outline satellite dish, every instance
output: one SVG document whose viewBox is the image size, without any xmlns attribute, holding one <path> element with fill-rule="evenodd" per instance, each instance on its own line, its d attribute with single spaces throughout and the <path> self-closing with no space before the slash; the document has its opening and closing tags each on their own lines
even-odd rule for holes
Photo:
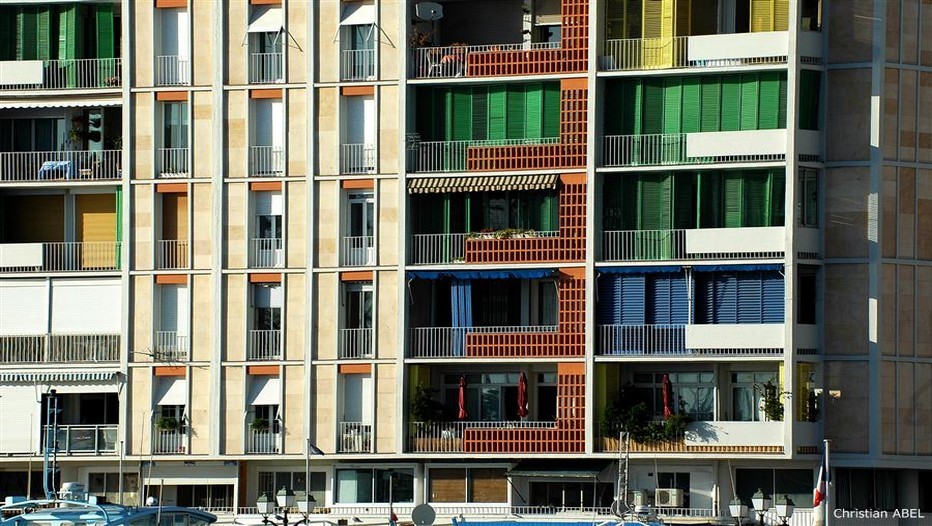
<svg viewBox="0 0 932 526">
<path fill-rule="evenodd" d="M 421 2 L 415 5 L 415 17 L 424 21 L 435 21 L 441 19 L 443 16 L 443 9 L 440 4 L 432 2 Z"/>
<path fill-rule="evenodd" d="M 411 520 L 418 526 L 432 526 L 436 518 L 436 513 L 433 507 L 428 504 L 420 504 L 413 509 L 411 515 Z"/>
</svg>

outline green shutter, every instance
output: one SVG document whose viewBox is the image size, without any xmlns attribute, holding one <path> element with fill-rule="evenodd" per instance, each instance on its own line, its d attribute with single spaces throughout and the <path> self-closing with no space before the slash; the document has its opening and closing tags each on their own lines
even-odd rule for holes
<svg viewBox="0 0 932 526">
<path fill-rule="evenodd" d="M 641 176 L 641 181 L 639 205 L 640 230 L 635 239 L 635 259 L 644 260 L 670 259 L 672 252 L 672 240 L 670 230 L 672 226 L 672 174 L 646 174 Z"/>
<path fill-rule="evenodd" d="M 37 8 L 34 6 L 19 6 L 16 21 L 17 43 L 16 60 L 37 60 Z"/>
<path fill-rule="evenodd" d="M 719 228 L 723 226 L 722 215 L 722 198 L 721 194 L 722 180 L 721 172 L 701 172 L 697 175 L 698 187 L 697 192 L 699 200 L 698 206 L 699 216 L 698 222 L 699 228 Z"/>
<path fill-rule="evenodd" d="M 672 227 L 678 229 L 689 229 L 698 228 L 696 206 L 696 178 L 695 174 L 682 172 L 672 177 L 673 191 L 673 216 Z"/>
<path fill-rule="evenodd" d="M 528 196 L 529 222 L 528 228 L 534 229 L 540 231 L 554 231 L 558 230 L 558 217 L 557 210 L 558 204 L 556 196 L 552 192 L 546 191 L 531 192 Z"/>
<path fill-rule="evenodd" d="M 115 41 L 114 20 L 113 4 L 106 3 L 96 5 L 96 26 L 97 32 L 96 36 L 97 50 L 96 58 L 116 58 L 115 50 L 117 45 Z"/>
<path fill-rule="evenodd" d="M 622 177 L 616 174 L 613 176 L 605 176 L 602 188 L 602 206 L 603 210 L 602 221 L 602 227 L 604 231 L 622 230 L 623 192 Z"/>
<path fill-rule="evenodd" d="M 542 135 L 542 85 L 537 83 L 526 85 L 525 109 L 526 121 L 526 129 L 525 136 L 528 138 L 539 139 Z"/>
<path fill-rule="evenodd" d="M 776 72 L 765 72 L 760 74 L 759 113 L 759 129 L 779 129 L 779 114 L 780 102 L 779 98 L 780 80 L 780 73 Z"/>
<path fill-rule="evenodd" d="M 526 120 L 525 109 L 526 103 L 525 88 L 525 84 L 509 85 L 507 90 L 506 113 L 506 138 L 511 139 L 518 139 L 525 138 L 526 126 Z"/>
<path fill-rule="evenodd" d="M 762 227 L 769 226 L 770 220 L 769 216 L 771 209 L 769 185 L 769 172 L 755 171 L 744 172 L 743 191 L 743 219 L 742 226 L 749 227 Z"/>
<path fill-rule="evenodd" d="M 683 79 L 682 112 L 682 133 L 692 133 L 700 131 L 700 112 L 701 108 L 700 93 L 700 77 L 688 77 Z"/>
<path fill-rule="evenodd" d="M 787 78 L 785 73 L 781 73 L 779 78 L 778 107 L 778 129 L 786 129 L 787 104 Z"/>
<path fill-rule="evenodd" d="M 678 77 L 670 77 L 665 80 L 664 87 L 663 126 L 662 132 L 666 134 L 674 134 L 682 132 L 682 80 Z"/>
<path fill-rule="evenodd" d="M 560 133 L 561 110 L 561 94 L 559 82 L 544 82 L 542 88 L 542 137 L 559 137 Z"/>
<path fill-rule="evenodd" d="M 721 130 L 721 84 L 720 77 L 716 76 L 702 77 L 700 89 L 701 102 L 700 117 L 700 131 L 705 132 L 716 132 Z"/>
<path fill-rule="evenodd" d="M 770 217 L 770 224 L 767 226 L 784 226 L 785 220 L 785 172 L 781 169 L 777 169 L 770 172 L 770 202 L 771 206 Z M 799 192 L 805 191 L 800 187 Z"/>
<path fill-rule="evenodd" d="M 453 92 L 452 88 L 446 88 L 441 92 L 443 101 L 443 140 L 448 141 L 453 140 L 453 131 L 454 127 L 453 122 L 454 118 L 453 97 Z"/>
<path fill-rule="evenodd" d="M 622 112 L 621 118 L 622 122 L 622 135 L 638 135 L 642 133 L 643 126 L 642 119 L 642 110 L 644 94 L 644 88 L 643 83 L 639 80 L 626 80 L 623 84 L 623 89 Z"/>
<path fill-rule="evenodd" d="M 38 7 L 37 14 L 37 60 L 49 60 L 54 58 L 51 47 L 51 43 L 53 39 L 50 33 L 52 25 L 52 13 L 58 11 L 52 6 L 44 5 Z"/>
<path fill-rule="evenodd" d="M 740 129 L 740 96 L 741 88 L 740 77 L 737 75 L 726 75 L 721 77 L 721 131 L 736 131 Z"/>
<path fill-rule="evenodd" d="M 819 108 L 820 86 L 821 76 L 820 72 L 804 69 L 800 71 L 800 91 L 799 93 L 800 105 L 799 113 L 800 117 L 799 128 L 809 130 L 817 130 L 819 122 Z"/>
<path fill-rule="evenodd" d="M 488 139 L 494 140 L 506 138 L 506 93 L 504 85 L 498 84 L 489 87 L 489 93 L 488 97 L 489 103 L 489 128 Z"/>
<path fill-rule="evenodd" d="M 759 76 L 756 74 L 744 74 L 741 79 L 741 99 L 740 130 L 758 130 L 759 85 Z"/>
<path fill-rule="evenodd" d="M 84 28 L 83 17 L 85 6 L 81 4 L 69 4 L 61 8 L 59 24 L 59 59 L 78 59 L 84 57 Z"/>
<path fill-rule="evenodd" d="M 477 86 L 472 89 L 472 139 L 477 140 L 484 140 L 488 138 L 489 117 L 488 106 L 488 86 Z"/>
<path fill-rule="evenodd" d="M 723 194 L 722 198 L 723 204 L 724 222 L 723 226 L 727 228 L 740 227 L 744 226 L 742 217 L 744 197 L 743 198 L 744 180 L 742 172 L 738 171 L 730 171 L 722 174 L 723 183 L 722 186 Z"/>
<path fill-rule="evenodd" d="M 648 78 L 644 80 L 643 89 L 643 109 L 641 115 L 643 126 L 640 134 L 658 134 L 663 132 L 664 106 L 664 84 L 663 79 L 653 78 Z"/>
<path fill-rule="evenodd" d="M 459 141 L 472 140 L 472 124 L 473 120 L 472 101 L 472 89 L 469 87 L 456 87 L 452 89 L 452 120 L 451 124 L 452 132 L 452 140 Z"/>
</svg>

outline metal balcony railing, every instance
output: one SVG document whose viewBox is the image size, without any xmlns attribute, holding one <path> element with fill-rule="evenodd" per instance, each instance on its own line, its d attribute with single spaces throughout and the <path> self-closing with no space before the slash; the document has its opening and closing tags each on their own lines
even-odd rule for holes
<svg viewBox="0 0 932 526">
<path fill-rule="evenodd" d="M 414 78 L 446 78 L 463 76 L 467 75 L 471 55 L 478 53 L 523 51 L 546 49 L 560 49 L 560 42 L 548 42 L 544 43 L 517 43 L 462 46 L 443 46 L 418 48 L 413 50 L 413 70 L 412 74 Z"/>
<path fill-rule="evenodd" d="M 410 171 L 425 173 L 434 172 L 461 172 L 467 170 L 467 152 L 469 148 L 480 147 L 515 146 L 555 144 L 559 143 L 559 137 L 550 137 L 548 138 L 509 139 L 477 140 L 445 141 L 420 141 L 409 144 L 408 149 L 408 158 Z"/>
<path fill-rule="evenodd" d="M 284 262 L 283 243 L 281 238 L 251 238 L 250 257 L 250 268 L 280 268 L 284 266 Z"/>
<path fill-rule="evenodd" d="M 119 269 L 120 242 L 115 241 L 109 242 L 101 241 L 99 242 L 57 242 L 0 244 L 0 272 L 67 272 L 90 271 L 110 271 Z"/>
<path fill-rule="evenodd" d="M 187 57 L 180 57 L 177 55 L 160 55 L 156 57 L 155 72 L 155 84 L 161 86 L 184 85 L 190 84 L 188 72 L 188 65 L 189 61 Z"/>
<path fill-rule="evenodd" d="M 359 422 L 340 422 L 340 437 L 338 445 L 340 453 L 368 453 L 372 451 L 371 433 L 372 429 L 371 424 Z"/>
<path fill-rule="evenodd" d="M 345 328 L 340 330 L 339 339 L 339 358 L 344 359 L 354 359 L 373 358 L 374 328 Z"/>
<path fill-rule="evenodd" d="M 187 434 L 181 431 L 173 430 L 153 430 L 153 453 L 158 454 L 183 454 L 187 452 Z"/>
<path fill-rule="evenodd" d="M 759 162 L 775 162 L 785 160 L 785 154 L 751 154 L 693 157 L 687 156 L 687 142 L 685 133 L 667 134 L 621 135 L 604 136 L 602 160 L 604 167 L 651 166 Z"/>
<path fill-rule="evenodd" d="M 281 353 L 281 330 L 273 329 L 271 330 L 250 330 L 248 336 L 247 360 L 254 361 L 280 360 L 282 358 Z"/>
<path fill-rule="evenodd" d="M 283 175 L 284 169 L 284 152 L 283 148 L 276 146 L 250 146 L 249 151 L 249 165 L 250 175 L 256 177 L 279 177 Z"/>
<path fill-rule="evenodd" d="M 54 151 L 8 152 L 0 153 L 0 182 L 85 181 L 118 180 L 123 176 L 121 170 L 122 150 L 102 150 L 100 151 Z"/>
<path fill-rule="evenodd" d="M 535 326 L 499 326 L 477 327 L 418 327 L 410 329 L 409 358 L 465 358 L 465 342 L 467 334 L 476 334 L 553 333 L 558 331 L 558 325 L 537 325 Z"/>
<path fill-rule="evenodd" d="M 597 329 L 598 353 L 602 355 L 680 355 L 689 354 L 686 348 L 684 324 L 654 324 L 652 325 L 599 325 Z"/>
<path fill-rule="evenodd" d="M 374 78 L 375 66 L 375 53 L 374 49 L 364 49 L 360 50 L 341 50 L 340 71 L 342 81 L 351 81 L 366 80 Z"/>
<path fill-rule="evenodd" d="M 465 257 L 465 244 L 468 234 L 462 233 L 453 233 L 449 234 L 415 234 L 411 236 L 411 264 L 443 264 L 463 261 Z"/>
<path fill-rule="evenodd" d="M 10 84 L 0 85 L 0 90 L 29 90 L 38 89 L 47 90 L 108 88 L 113 89 L 120 88 L 122 84 L 121 58 L 88 58 L 80 59 L 42 60 L 42 77 L 41 82 L 30 84 Z M 7 66 L 14 65 L 7 61 Z"/>
<path fill-rule="evenodd" d="M 158 240 L 156 243 L 156 257 L 155 268 L 161 270 L 184 269 L 188 268 L 188 263 L 189 259 L 188 254 L 189 244 L 188 240 L 182 239 L 177 239 L 173 240 Z"/>
<path fill-rule="evenodd" d="M 119 361 L 120 334 L 40 334 L 38 335 L 0 335 L 0 363 L 81 363 L 114 362 Z"/>
<path fill-rule="evenodd" d="M 181 362 L 189 360 L 189 336 L 175 331 L 156 331 L 154 335 L 154 357 L 156 361 L 167 362 Z"/>
<path fill-rule="evenodd" d="M 97 454 L 116 453 L 116 448 L 118 437 L 118 425 L 57 425 L 56 441 L 59 449 L 57 453 L 66 455 L 79 454 Z M 44 433 L 52 433 L 52 426 L 44 426 Z"/>
<path fill-rule="evenodd" d="M 188 159 L 188 148 L 159 148 L 157 152 L 158 168 L 157 177 L 162 178 L 185 178 L 189 176 Z"/>
<path fill-rule="evenodd" d="M 251 53 L 249 61 L 249 82 L 254 84 L 277 83 L 283 82 L 283 55 L 280 51 L 270 53 Z"/>
<path fill-rule="evenodd" d="M 787 60 L 785 43 L 782 50 L 776 48 L 761 52 L 761 56 L 691 60 L 688 57 L 689 36 L 675 37 L 642 38 L 628 39 L 611 39 L 605 41 L 603 53 L 600 57 L 600 68 L 604 71 L 621 71 L 690 68 L 785 64 Z M 718 38 L 727 38 L 741 35 L 717 35 Z"/>
<path fill-rule="evenodd" d="M 376 154 L 375 145 L 371 144 L 360 143 L 358 144 L 341 144 L 340 151 L 340 173 L 345 174 L 368 174 L 375 173 L 376 169 Z"/>
<path fill-rule="evenodd" d="M 247 429 L 246 454 L 272 454 L 280 452 L 280 434 L 269 430 L 265 430 Z"/>
<path fill-rule="evenodd" d="M 684 259 L 686 255 L 686 230 L 679 229 L 677 230 L 649 230 L 627 231 L 605 231 L 603 235 L 602 256 L 605 261 L 669 260 L 674 259 Z"/>
<path fill-rule="evenodd" d="M 465 429 L 553 429 L 557 427 L 556 421 L 452 421 L 450 422 L 411 422 L 409 428 L 409 452 L 454 453 L 463 452 L 463 438 Z"/>
<path fill-rule="evenodd" d="M 365 266 L 374 264 L 374 236 L 346 236 L 341 239 L 341 266 Z"/>
</svg>

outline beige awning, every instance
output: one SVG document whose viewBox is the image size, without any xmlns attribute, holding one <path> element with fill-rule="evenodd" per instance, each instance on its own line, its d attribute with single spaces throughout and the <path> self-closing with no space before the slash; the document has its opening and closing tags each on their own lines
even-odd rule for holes
<svg viewBox="0 0 932 526">
<path fill-rule="evenodd" d="M 408 182 L 408 192 L 412 194 L 468 192 L 488 191 L 533 190 L 555 189 L 558 179 L 558 174 L 540 175 L 477 176 L 461 177 L 446 177 L 413 179 Z"/>
</svg>

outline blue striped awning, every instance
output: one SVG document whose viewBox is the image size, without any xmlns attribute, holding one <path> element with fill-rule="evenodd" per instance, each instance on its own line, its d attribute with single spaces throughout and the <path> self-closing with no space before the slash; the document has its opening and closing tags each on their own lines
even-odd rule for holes
<svg viewBox="0 0 932 526">
<path fill-rule="evenodd" d="M 597 267 L 596 272 L 604 274 L 636 274 L 659 273 L 675 273 L 682 272 L 682 266 L 676 265 L 671 265 L 667 266 L 628 266 L 606 267 Z"/>
<path fill-rule="evenodd" d="M 0 383 L 43 383 L 66 382 L 105 382 L 115 380 L 119 375 L 118 371 L 111 370 L 107 371 L 102 371 L 84 372 L 80 371 L 64 372 L 60 371 L 54 372 L 6 372 L 0 373 Z"/>
<path fill-rule="evenodd" d="M 784 265 L 780 264 L 745 264 L 743 265 L 701 265 L 693 266 L 692 269 L 695 272 L 736 272 L 759 271 L 779 271 L 783 270 Z"/>
</svg>

